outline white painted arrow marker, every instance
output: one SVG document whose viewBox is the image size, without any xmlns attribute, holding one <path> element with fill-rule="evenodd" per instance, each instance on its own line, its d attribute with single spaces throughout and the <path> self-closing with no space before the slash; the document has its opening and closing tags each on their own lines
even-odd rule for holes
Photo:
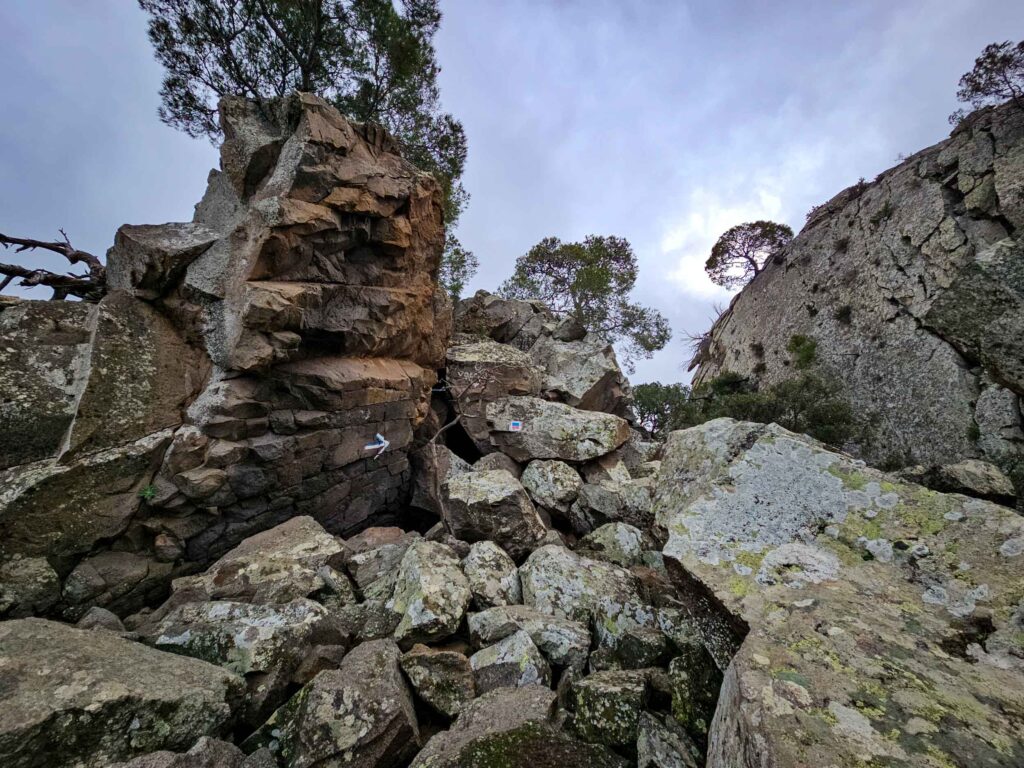
<svg viewBox="0 0 1024 768">
<path fill-rule="evenodd" d="M 365 446 L 363 450 L 377 450 L 376 454 L 373 458 L 375 460 L 381 456 L 389 446 L 390 442 L 382 434 L 378 433 L 376 435 L 376 441 Z"/>
</svg>

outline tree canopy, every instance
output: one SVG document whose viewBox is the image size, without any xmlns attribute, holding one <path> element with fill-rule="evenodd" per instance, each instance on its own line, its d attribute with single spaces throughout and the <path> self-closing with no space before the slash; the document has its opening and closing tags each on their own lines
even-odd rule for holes
<svg viewBox="0 0 1024 768">
<path fill-rule="evenodd" d="M 662 349 L 671 337 L 668 321 L 658 311 L 630 301 L 629 294 L 636 282 L 638 270 L 637 258 L 628 241 L 623 238 L 590 235 L 581 242 L 565 243 L 554 237 L 545 238 L 517 260 L 514 273 L 499 289 L 499 293 L 508 298 L 540 300 L 556 313 L 572 317 L 587 329 L 599 332 L 613 342 L 624 342 L 624 364 L 631 369 L 636 357 L 648 358 L 656 351 Z"/>
<path fill-rule="evenodd" d="M 1020 109 L 1024 110 L 1024 40 L 1015 44 L 1010 41 L 989 44 L 976 59 L 974 67 L 960 78 L 957 97 L 960 102 L 968 104 L 975 110 L 988 105 L 999 104 L 1012 100 Z M 959 123 L 966 115 L 966 110 L 960 109 L 950 115 L 950 123 Z"/>
<path fill-rule="evenodd" d="M 776 256 L 793 237 L 793 230 L 787 225 L 765 220 L 759 220 L 738 225 L 727 230 L 716 242 L 705 265 L 705 269 L 712 281 L 721 286 L 730 288 L 743 286 L 761 271 L 768 260 Z"/>
<path fill-rule="evenodd" d="M 461 122 L 441 110 L 433 38 L 442 20 L 437 0 L 249 0 L 139 0 L 140 7 L 150 15 L 148 34 L 165 74 L 161 90 L 160 119 L 192 136 L 220 140 L 216 101 L 225 94 L 239 94 L 255 100 L 284 96 L 296 91 L 312 92 L 332 102 L 344 114 L 355 121 L 380 123 L 399 141 L 406 159 L 437 176 L 444 190 L 445 216 L 449 234 L 444 260 L 461 259 L 461 282 L 472 274 L 474 260 L 451 234 L 469 199 L 461 181 L 468 149 Z"/>
</svg>

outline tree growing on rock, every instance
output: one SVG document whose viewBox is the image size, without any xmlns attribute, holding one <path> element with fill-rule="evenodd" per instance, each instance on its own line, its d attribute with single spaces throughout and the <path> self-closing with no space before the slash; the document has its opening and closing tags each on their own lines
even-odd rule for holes
<svg viewBox="0 0 1024 768">
<path fill-rule="evenodd" d="M 742 287 L 762 271 L 765 264 L 771 259 L 780 255 L 781 251 L 793 238 L 793 231 L 789 226 L 766 220 L 760 220 L 734 226 L 725 232 L 714 245 L 705 265 L 705 270 L 713 282 L 727 288 Z"/>
<path fill-rule="evenodd" d="M 659 382 L 652 382 L 633 386 L 634 407 L 639 423 L 652 437 L 662 439 L 672 430 L 692 426 L 695 422 L 690 414 L 692 408 L 690 387 L 677 383 L 665 385 Z"/>
<path fill-rule="evenodd" d="M 989 44 L 976 59 L 974 67 L 960 78 L 957 94 L 958 102 L 969 104 L 973 110 L 992 105 L 1013 101 L 1019 109 L 1024 110 L 1024 40 L 1015 44 L 1010 41 Z M 950 115 L 949 121 L 953 124 L 959 123 L 967 114 L 966 109 L 959 109 Z"/>
<path fill-rule="evenodd" d="M 672 336 L 667 319 L 656 310 L 630 301 L 629 294 L 636 282 L 638 271 L 637 259 L 629 242 L 623 238 L 590 235 L 581 242 L 565 243 L 554 237 L 546 238 L 517 259 L 514 274 L 500 286 L 498 293 L 507 298 L 539 300 L 556 313 L 573 318 L 586 328 L 604 335 L 610 342 L 624 342 L 624 363 L 631 371 L 636 358 L 649 358 L 656 351 L 662 349 Z"/>
<path fill-rule="evenodd" d="M 193 136 L 220 140 L 216 103 L 222 95 L 238 94 L 257 101 L 301 91 L 323 96 L 351 120 L 381 124 L 399 141 L 404 157 L 437 177 L 443 186 L 445 218 L 450 233 L 469 200 L 461 181 L 467 154 L 466 136 L 459 120 L 441 110 L 433 39 L 442 20 L 437 0 L 219 0 L 139 0 L 139 5 L 149 16 L 148 36 L 165 71 L 159 112 L 160 120 Z M 457 288 L 475 271 L 475 261 L 451 234 L 446 241 L 442 281 L 454 274 L 456 283 L 443 285 L 449 290 Z"/>
</svg>

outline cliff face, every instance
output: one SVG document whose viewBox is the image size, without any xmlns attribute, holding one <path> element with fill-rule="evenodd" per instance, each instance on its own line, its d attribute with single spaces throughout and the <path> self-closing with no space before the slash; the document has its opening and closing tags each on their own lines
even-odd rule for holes
<svg viewBox="0 0 1024 768">
<path fill-rule="evenodd" d="M 233 98 L 221 104 L 225 143 L 193 222 L 121 228 L 108 255 L 109 294 L 99 304 L 5 301 L 0 309 L 0 616 L 55 611 L 73 617 L 96 603 L 124 611 L 137 607 L 176 575 L 196 570 L 248 536 L 298 514 L 311 515 L 333 532 L 349 532 L 399 509 L 408 493 L 407 448 L 429 405 L 429 395 L 449 337 L 450 308 L 435 282 L 444 236 L 439 185 L 400 157 L 382 131 L 349 123 L 322 100 L 304 95 L 261 105 Z M 379 433 L 391 443 L 381 455 L 367 448 Z"/>
<path fill-rule="evenodd" d="M 714 327 L 694 382 L 700 384 L 730 370 L 766 386 L 793 375 L 787 344 L 797 333 L 816 340 L 818 362 L 842 383 L 854 409 L 872 424 L 870 439 L 852 448 L 874 464 L 940 464 L 979 457 L 1008 468 L 1021 460 L 1024 439 L 1019 398 L 1024 392 L 1024 242 L 1024 114 L 1010 105 L 973 115 L 945 141 L 920 152 L 868 184 L 852 186 L 815 210 L 778 263 L 772 263 L 738 295 Z"/>
</svg>

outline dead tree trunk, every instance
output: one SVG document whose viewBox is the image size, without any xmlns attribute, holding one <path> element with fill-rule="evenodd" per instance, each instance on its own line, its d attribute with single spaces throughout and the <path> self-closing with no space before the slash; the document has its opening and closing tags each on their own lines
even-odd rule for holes
<svg viewBox="0 0 1024 768">
<path fill-rule="evenodd" d="M 0 244 L 6 249 L 14 246 L 16 254 L 27 250 L 42 249 L 63 255 L 72 265 L 83 264 L 88 268 L 87 274 L 77 275 L 72 273 L 60 274 L 43 269 L 32 269 L 16 265 L 0 263 L 0 292 L 16 279 L 20 278 L 19 286 L 29 287 L 44 286 L 53 289 L 52 300 L 62 300 L 72 295 L 86 301 L 98 301 L 106 292 L 105 268 L 98 258 L 90 253 L 74 248 L 63 229 L 59 232 L 64 240 L 51 242 L 11 237 L 0 233 Z"/>
</svg>

